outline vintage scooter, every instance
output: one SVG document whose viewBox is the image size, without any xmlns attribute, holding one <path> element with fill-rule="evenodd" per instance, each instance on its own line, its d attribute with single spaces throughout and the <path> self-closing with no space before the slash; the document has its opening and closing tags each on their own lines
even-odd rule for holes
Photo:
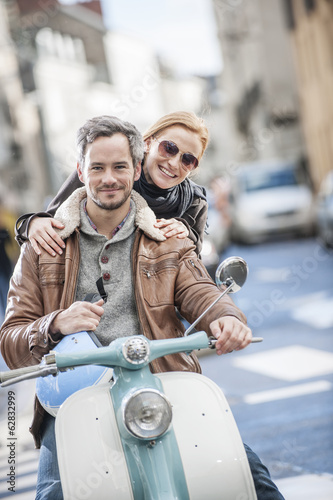
<svg viewBox="0 0 333 500">
<path fill-rule="evenodd" d="M 240 257 L 230 257 L 221 263 L 216 272 L 216 282 L 222 293 L 186 331 L 183 338 L 151 341 L 140 335 L 117 339 L 106 347 L 80 349 L 80 334 L 86 342 L 87 331 L 63 338 L 77 346 L 80 350 L 69 352 L 62 347 L 45 355 L 40 365 L 0 373 L 0 379 L 3 387 L 32 377 L 46 382 L 37 387 L 37 394 L 45 408 L 56 417 L 56 442 L 61 481 L 65 500 L 95 499 L 138 500 L 217 500 L 253 500 L 257 499 L 245 450 L 230 408 L 220 388 L 205 376 L 191 372 L 150 373 L 149 364 L 154 359 L 174 353 L 215 348 L 216 339 L 208 338 L 204 331 L 192 333 L 195 326 L 211 307 L 227 293 L 237 292 L 245 282 L 248 270 L 245 262 Z M 92 366 L 99 371 L 82 374 L 78 371 Z M 262 341 L 260 337 L 252 341 Z"/>
</svg>

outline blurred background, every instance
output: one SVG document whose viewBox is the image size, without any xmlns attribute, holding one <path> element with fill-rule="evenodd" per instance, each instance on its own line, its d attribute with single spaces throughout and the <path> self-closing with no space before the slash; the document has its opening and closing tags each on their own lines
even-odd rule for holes
<svg viewBox="0 0 333 500">
<path fill-rule="evenodd" d="M 206 120 L 211 136 L 210 144 L 194 180 L 207 188 L 209 199 L 209 228 L 203 251 L 203 259 L 213 277 L 217 263 L 225 256 L 238 253 L 249 262 L 250 281 L 235 299 L 244 310 L 255 333 L 266 337 L 262 345 L 250 348 L 250 353 L 235 353 L 225 361 L 222 372 L 210 358 L 202 360 L 204 368 L 226 391 L 238 420 L 243 438 L 267 461 L 278 481 L 300 476 L 302 483 L 283 483 L 291 500 L 306 499 L 304 492 L 316 488 L 310 499 L 325 500 L 332 494 L 333 448 L 332 432 L 333 310 L 333 35 L 333 2 L 328 0 L 124 0 L 62 1 L 52 0 L 0 0 L 0 321 L 5 307 L 8 281 L 20 250 L 14 239 L 14 222 L 20 214 L 43 210 L 76 165 L 75 133 L 87 118 L 103 114 L 113 114 L 134 123 L 142 132 L 163 114 L 181 109 L 195 112 Z M 22 463 L 21 489 L 16 498 L 31 498 L 35 471 Z M 21 446 L 27 463 L 33 464 L 30 437 L 21 437 Z M 30 419 L 31 399 L 21 396 L 22 413 Z M 271 393 L 255 404 L 246 400 L 246 394 Z M 276 392 L 291 386 L 297 391 L 294 399 L 282 392 L 279 398 Z M 280 369 L 272 373 L 265 365 L 264 359 Z M 0 482 L 0 498 L 6 494 L 6 484 Z M 294 375 L 294 366 L 311 368 Z M 3 390 L 0 398 L 1 410 L 6 410 Z M 330 488 L 329 492 L 320 497 L 320 488 Z M 256 353 L 267 357 L 250 358 Z M 254 433 L 253 421 L 259 424 Z"/>
<path fill-rule="evenodd" d="M 210 145 L 195 180 L 209 188 L 211 239 L 219 254 L 231 238 L 248 241 L 287 229 L 305 234 L 319 230 L 323 239 L 332 245 L 332 181 L 328 176 L 333 164 L 333 116 L 332 67 L 333 53 L 332 2 L 325 0 L 252 0 L 185 0 L 97 1 L 83 2 L 47 0 L 1 0 L 0 5 L 0 68 L 0 163 L 1 177 L 0 200 L 0 225 L 10 233 L 2 233 L 0 241 L 13 263 L 17 257 L 18 248 L 13 242 L 13 222 L 19 214 L 43 210 L 76 164 L 75 132 L 87 118 L 101 114 L 113 114 L 133 122 L 143 131 L 163 114 L 180 109 L 191 110 L 206 119 L 211 135 Z M 295 185 L 292 193 L 280 191 L 277 199 L 288 197 L 285 208 L 278 201 L 268 208 L 272 191 L 263 191 L 260 183 L 249 198 L 246 186 L 239 183 L 239 168 L 245 164 L 265 166 L 273 162 L 278 170 L 287 165 L 294 170 L 293 179 L 265 179 L 266 187 L 275 187 L 279 182 L 290 191 L 290 185 Z M 258 216 L 261 220 L 256 235 L 253 221 Z"/>
</svg>

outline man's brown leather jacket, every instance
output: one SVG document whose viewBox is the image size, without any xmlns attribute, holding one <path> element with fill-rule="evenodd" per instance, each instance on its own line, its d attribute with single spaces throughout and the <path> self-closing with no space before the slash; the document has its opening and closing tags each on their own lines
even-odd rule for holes
<svg viewBox="0 0 333 500">
<path fill-rule="evenodd" d="M 63 254 L 52 257 L 45 252 L 38 257 L 28 242 L 24 244 L 10 284 L 6 316 L 0 332 L 1 352 L 7 364 L 11 369 L 39 363 L 43 355 L 49 352 L 59 340 L 50 335 L 49 327 L 55 316 L 74 302 L 80 259 L 79 230 L 77 226 L 66 240 L 66 248 Z M 155 241 L 148 236 L 147 228 L 142 230 L 139 221 L 132 253 L 132 264 L 137 310 L 142 334 L 151 339 L 173 338 L 183 336 L 184 326 L 177 316 L 175 308 L 191 323 L 209 306 L 220 293 L 196 253 L 192 240 L 173 238 L 162 241 Z M 200 372 L 200 366 L 195 356 L 180 353 L 155 360 L 151 365 L 152 372 L 174 371 L 178 370 Z M 234 316 L 246 323 L 245 317 L 228 296 L 224 297 L 201 321 L 196 328 L 209 332 L 209 323 L 220 316 Z M 44 411 L 37 399 L 34 419 L 31 429 L 38 447 L 40 443 L 40 427 L 43 419 Z"/>
</svg>

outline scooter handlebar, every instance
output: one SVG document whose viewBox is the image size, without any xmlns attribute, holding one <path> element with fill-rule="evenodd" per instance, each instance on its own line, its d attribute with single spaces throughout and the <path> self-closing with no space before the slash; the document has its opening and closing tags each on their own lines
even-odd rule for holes
<svg viewBox="0 0 333 500">
<path fill-rule="evenodd" d="M 217 339 L 213 337 L 210 337 L 209 340 L 209 348 L 211 349 L 215 349 L 216 345 Z M 261 337 L 252 337 L 251 342 L 252 343 L 258 343 L 263 341 L 263 338 Z"/>
<path fill-rule="evenodd" d="M 40 364 L 38 365 L 30 366 L 16 369 L 5 372 L 0 372 L 0 377 L 1 387 L 6 387 L 6 386 L 20 382 L 24 380 L 47 376 L 51 374 L 55 375 L 58 370 L 55 364 L 49 365 Z"/>
<path fill-rule="evenodd" d="M 75 353 L 65 353 L 49 354 L 45 356 L 44 360 L 41 364 L 12 370 L 5 372 L 0 372 L 0 379 L 1 387 L 5 387 L 25 380 L 57 374 L 58 370 L 65 370 L 76 366 L 94 364 L 105 366 L 121 366 L 133 369 L 138 369 L 140 365 L 132 365 L 126 361 L 118 351 L 116 347 L 116 343 L 121 343 L 123 339 L 118 339 L 109 346 L 92 351 L 86 351 Z M 157 358 L 170 354 L 181 352 L 189 352 L 206 348 L 215 349 L 216 339 L 212 337 L 208 339 L 206 333 L 202 331 L 177 339 L 177 342 L 173 342 L 169 339 L 150 341 L 150 350 L 149 359 L 147 359 L 146 364 Z M 260 337 L 253 337 L 251 341 L 253 344 L 264 340 Z"/>
</svg>

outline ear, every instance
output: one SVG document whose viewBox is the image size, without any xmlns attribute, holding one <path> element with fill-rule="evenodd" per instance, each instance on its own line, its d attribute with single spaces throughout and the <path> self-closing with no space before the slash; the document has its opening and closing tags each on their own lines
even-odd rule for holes
<svg viewBox="0 0 333 500">
<path fill-rule="evenodd" d="M 77 166 L 76 166 L 79 179 L 83 184 L 85 184 L 84 179 L 84 178 L 81 166 L 79 162 L 77 162 Z"/>
<path fill-rule="evenodd" d="M 153 138 L 149 137 L 144 141 L 145 145 L 145 150 L 144 148 L 145 153 L 148 153 L 149 152 L 152 140 L 152 139 Z"/>
<path fill-rule="evenodd" d="M 142 169 L 141 165 L 141 161 L 139 161 L 135 167 L 134 180 L 135 181 L 136 181 L 140 178 Z"/>
</svg>

